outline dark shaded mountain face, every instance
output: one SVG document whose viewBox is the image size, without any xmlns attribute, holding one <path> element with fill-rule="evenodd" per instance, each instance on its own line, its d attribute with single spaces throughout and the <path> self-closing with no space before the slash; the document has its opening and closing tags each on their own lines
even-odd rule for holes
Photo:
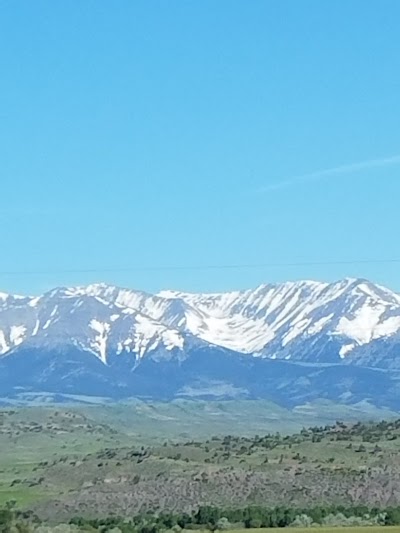
<svg viewBox="0 0 400 533">
<path fill-rule="evenodd" d="M 203 398 L 265 398 L 289 407 L 320 398 L 350 404 L 366 401 L 378 406 L 400 409 L 400 295 L 364 280 L 347 279 L 333 284 L 306 281 L 262 286 L 252 290 L 215 294 L 194 294 L 165 291 L 155 295 L 100 284 L 74 288 L 58 288 L 36 298 L 0 294 L 0 397 L 12 397 L 21 393 L 47 392 L 56 394 L 97 396 L 120 400 L 133 397 L 164 400 L 180 397 Z"/>
</svg>

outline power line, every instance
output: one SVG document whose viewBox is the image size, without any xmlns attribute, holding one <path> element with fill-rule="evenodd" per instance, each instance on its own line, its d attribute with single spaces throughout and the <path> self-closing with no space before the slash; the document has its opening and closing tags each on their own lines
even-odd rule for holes
<svg viewBox="0 0 400 533">
<path fill-rule="evenodd" d="M 163 265 L 157 266 L 153 265 L 143 266 L 145 265 L 117 267 L 70 269 L 27 270 L 20 270 L 0 271 L 0 276 L 26 276 L 64 274 L 96 274 L 150 271 L 197 271 L 220 270 L 251 270 L 272 268 L 326 266 L 366 265 L 373 264 L 400 264 L 400 259 L 391 258 L 393 259 L 360 259 L 346 260 L 324 261 L 275 262 L 268 263 L 238 264 L 190 265 Z"/>
</svg>

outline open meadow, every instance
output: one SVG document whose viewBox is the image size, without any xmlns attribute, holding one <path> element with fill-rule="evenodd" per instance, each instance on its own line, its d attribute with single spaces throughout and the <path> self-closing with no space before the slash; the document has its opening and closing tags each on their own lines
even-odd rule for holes
<svg viewBox="0 0 400 533">
<path fill-rule="evenodd" d="M 256 505 L 280 506 L 288 504 L 297 508 L 305 508 L 323 503 L 331 505 L 365 505 L 383 508 L 400 505 L 400 422 L 395 420 L 381 423 L 341 422 L 305 428 L 293 412 L 286 428 L 296 426 L 295 433 L 266 431 L 270 420 L 277 416 L 271 408 L 261 425 L 262 409 L 255 413 L 246 435 L 241 435 L 242 423 L 250 414 L 229 401 L 213 407 L 205 402 L 195 411 L 191 404 L 163 405 L 140 404 L 134 407 L 109 407 L 104 410 L 88 408 L 49 407 L 4 409 L 0 413 L 0 505 L 13 500 L 19 509 L 30 509 L 45 519 L 59 518 L 66 521 L 75 516 L 96 517 L 113 513 L 120 516 L 129 516 L 154 510 L 191 513 L 200 506 L 211 505 L 221 508 Z M 192 416 L 196 430 L 191 438 L 185 428 Z M 283 417 L 278 423 L 282 429 L 284 422 Z"/>
</svg>

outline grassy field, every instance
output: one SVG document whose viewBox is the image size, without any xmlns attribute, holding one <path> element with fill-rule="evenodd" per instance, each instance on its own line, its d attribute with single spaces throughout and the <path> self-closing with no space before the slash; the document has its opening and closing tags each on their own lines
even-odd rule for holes
<svg viewBox="0 0 400 533">
<path fill-rule="evenodd" d="M 166 403 L 152 403 L 136 400 L 129 403 L 96 405 L 20 407 L 3 411 L 14 411 L 15 420 L 40 423 L 45 422 L 57 413 L 61 416 L 63 412 L 74 413 L 78 416 L 83 416 L 99 426 L 103 425 L 111 428 L 124 435 L 128 434 L 145 441 L 160 439 L 208 438 L 212 435 L 225 435 L 229 434 L 243 436 L 279 432 L 287 434 L 299 431 L 304 427 L 331 424 L 338 420 L 343 420 L 351 422 L 399 418 L 400 414 L 389 410 L 379 409 L 365 403 L 353 406 L 340 405 L 324 400 L 287 409 L 267 400 L 204 401 L 178 400 Z M 62 423 L 60 431 L 67 430 L 69 426 Z"/>
<path fill-rule="evenodd" d="M 296 434 L 276 433 L 282 422 L 270 423 L 286 413 L 268 404 L 256 405 L 225 402 L 193 404 L 185 401 L 172 404 L 149 405 L 141 402 L 128 406 L 56 408 L 8 409 L 0 412 L 0 505 L 15 499 L 19 508 L 31 508 L 46 518 L 56 515 L 63 519 L 79 514 L 98 516 L 112 511 L 127 517 L 145 509 L 192 510 L 199 505 L 235 506 L 250 505 L 279 505 L 289 502 L 294 506 L 303 507 L 324 502 L 337 504 L 362 503 L 380 506 L 400 504 L 400 423 L 376 424 L 335 424 L 304 430 L 296 420 Z M 251 420 L 246 434 L 240 435 L 247 420 Z"/>
<path fill-rule="evenodd" d="M 242 436 L 279 432 L 287 434 L 299 431 L 306 426 L 333 424 L 336 420 L 363 421 L 399 418 L 399 414 L 388 410 L 379 409 L 365 403 L 357 406 L 340 405 L 323 400 L 289 409 L 265 400 L 205 401 L 177 400 L 166 403 L 147 403 L 137 400 L 129 404 L 80 407 L 79 411 L 100 423 L 104 423 L 124 433 L 128 433 L 143 440 L 173 438 L 177 439 L 198 438 L 204 439 L 214 435 L 225 435 L 230 434 Z"/>
<path fill-rule="evenodd" d="M 130 441 L 127 435 L 121 434 L 105 425 L 97 423 L 77 412 L 63 409 L 51 408 L 9 409 L 0 411 L 0 506 L 11 500 L 15 500 L 20 507 L 28 507 L 35 502 L 48 499 L 50 490 L 43 490 L 38 482 L 36 473 L 41 463 L 46 460 L 54 460 L 66 456 L 81 456 L 103 448 L 109 446 L 127 445 Z"/>
</svg>

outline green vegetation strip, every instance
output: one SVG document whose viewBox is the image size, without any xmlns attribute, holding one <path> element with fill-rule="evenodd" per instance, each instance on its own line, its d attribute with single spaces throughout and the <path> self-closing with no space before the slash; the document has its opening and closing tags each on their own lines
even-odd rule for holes
<svg viewBox="0 0 400 533">
<path fill-rule="evenodd" d="M 134 432 L 128 422 L 132 409 L 120 408 L 119 417 L 126 419 L 126 434 L 111 425 L 114 409 L 98 418 L 100 411 L 48 407 L 40 409 L 11 409 L 0 411 L 0 505 L 14 499 L 19 510 L 33 510 L 41 520 L 67 522 L 74 516 L 81 516 L 85 519 L 104 518 L 113 513 L 126 519 L 152 511 L 190 514 L 209 504 L 221 509 L 236 509 L 249 506 L 285 507 L 289 502 L 293 509 L 310 509 L 322 504 L 340 506 L 361 503 L 369 508 L 400 505 L 400 420 L 358 423 L 342 422 L 300 429 L 297 433 L 289 435 L 277 432 L 255 435 L 235 435 L 176 438 L 176 434 L 153 437 L 146 432 L 143 425 Z M 161 414 L 177 415 L 178 405 L 155 409 L 141 404 L 136 408 L 146 410 L 159 420 Z M 242 527 L 243 519 L 221 516 L 227 519 L 229 526 Z M 309 516 L 298 519 L 298 527 L 309 526 Z M 223 404 L 213 407 L 220 412 L 228 410 L 228 405 Z M 256 522 L 246 524 L 248 528 L 259 524 L 260 518 L 253 517 Z M 346 525 L 339 515 L 334 526 Z M 179 405 L 179 411 L 189 411 L 189 405 Z M 315 516 L 311 523 L 322 523 Z"/>
<path fill-rule="evenodd" d="M 280 530 L 292 531 L 298 533 L 308 531 L 312 528 L 325 533 L 335 533 L 352 528 L 352 533 L 359 533 L 381 531 L 383 527 L 388 531 L 400 531 L 400 507 L 381 509 L 358 506 L 347 507 L 323 506 L 305 509 L 298 509 L 287 507 L 268 508 L 260 507 L 248 507 L 241 509 L 221 509 L 209 506 L 200 507 L 195 513 L 142 513 L 130 518 L 111 516 L 101 519 L 87 519 L 79 517 L 70 520 L 68 524 L 45 525 L 33 512 L 23 512 L 16 510 L 13 503 L 9 502 L 0 512 L 0 533 L 165 533 L 199 532 L 203 531 L 233 533 L 256 532 Z"/>
</svg>

